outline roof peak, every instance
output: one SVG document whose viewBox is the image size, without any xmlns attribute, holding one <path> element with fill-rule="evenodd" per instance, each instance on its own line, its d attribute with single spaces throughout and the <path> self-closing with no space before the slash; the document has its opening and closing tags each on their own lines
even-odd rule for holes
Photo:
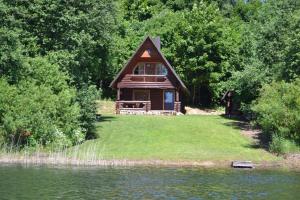
<svg viewBox="0 0 300 200">
<path fill-rule="evenodd" d="M 149 39 L 150 41 L 156 49 L 161 57 L 164 61 L 171 72 L 179 82 L 181 87 L 184 88 L 182 89 L 188 93 L 189 93 L 188 90 L 180 78 L 175 71 L 171 65 L 162 53 L 160 47 L 160 37 L 151 38 L 150 36 L 146 36 L 144 40 L 133 54 L 131 57 L 123 67 L 120 72 L 116 75 L 115 79 L 111 82 L 110 87 L 114 87 L 114 86 L 118 79 L 122 74 L 126 68 L 132 60 L 137 54 L 137 53 L 141 48 L 144 43 Z"/>
</svg>

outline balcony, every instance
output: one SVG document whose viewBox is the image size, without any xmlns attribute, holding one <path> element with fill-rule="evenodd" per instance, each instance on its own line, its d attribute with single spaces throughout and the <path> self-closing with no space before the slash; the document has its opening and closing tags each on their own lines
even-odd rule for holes
<svg viewBox="0 0 300 200">
<path fill-rule="evenodd" d="M 175 88 L 166 75 L 142 75 L 126 74 L 123 79 L 118 83 L 117 87 L 120 88 L 160 88 L 171 89 Z"/>
</svg>

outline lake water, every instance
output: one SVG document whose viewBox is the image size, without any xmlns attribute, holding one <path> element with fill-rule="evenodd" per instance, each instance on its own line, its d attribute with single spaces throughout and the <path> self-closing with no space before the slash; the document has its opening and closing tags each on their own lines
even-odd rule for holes
<svg viewBox="0 0 300 200">
<path fill-rule="evenodd" d="M 181 168 L 143 168 L 139 167 L 133 168 L 60 168 L 35 167 L 11 166 L 0 166 L 0 199 L 72 199 L 180 199 L 267 199 L 281 199 L 285 200 L 292 199 L 300 199 L 300 173 L 296 172 L 251 170 L 241 170 L 229 169 L 225 170 L 207 169 Z"/>
</svg>

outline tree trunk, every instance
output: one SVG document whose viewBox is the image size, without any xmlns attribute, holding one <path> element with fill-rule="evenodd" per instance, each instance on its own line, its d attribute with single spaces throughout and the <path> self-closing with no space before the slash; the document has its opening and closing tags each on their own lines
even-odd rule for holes
<svg viewBox="0 0 300 200">
<path fill-rule="evenodd" d="M 195 95 L 196 91 L 196 85 L 194 83 L 193 92 L 193 105 L 195 105 L 195 101 L 196 93 Z"/>
</svg>

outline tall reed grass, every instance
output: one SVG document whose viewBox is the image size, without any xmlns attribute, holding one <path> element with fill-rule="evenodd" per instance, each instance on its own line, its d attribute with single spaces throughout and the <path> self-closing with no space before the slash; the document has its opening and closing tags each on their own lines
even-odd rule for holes
<svg viewBox="0 0 300 200">
<path fill-rule="evenodd" d="M 105 163 L 99 154 L 96 153 L 96 144 L 92 144 L 88 146 L 88 148 L 79 148 L 79 144 L 69 148 L 53 146 L 44 147 L 41 145 L 37 145 L 35 148 L 26 146 L 21 148 L 20 146 L 3 144 L 0 147 L 0 163 L 9 163 L 32 164 L 38 164 L 61 165 L 98 165 L 112 165 L 112 163 Z"/>
</svg>

